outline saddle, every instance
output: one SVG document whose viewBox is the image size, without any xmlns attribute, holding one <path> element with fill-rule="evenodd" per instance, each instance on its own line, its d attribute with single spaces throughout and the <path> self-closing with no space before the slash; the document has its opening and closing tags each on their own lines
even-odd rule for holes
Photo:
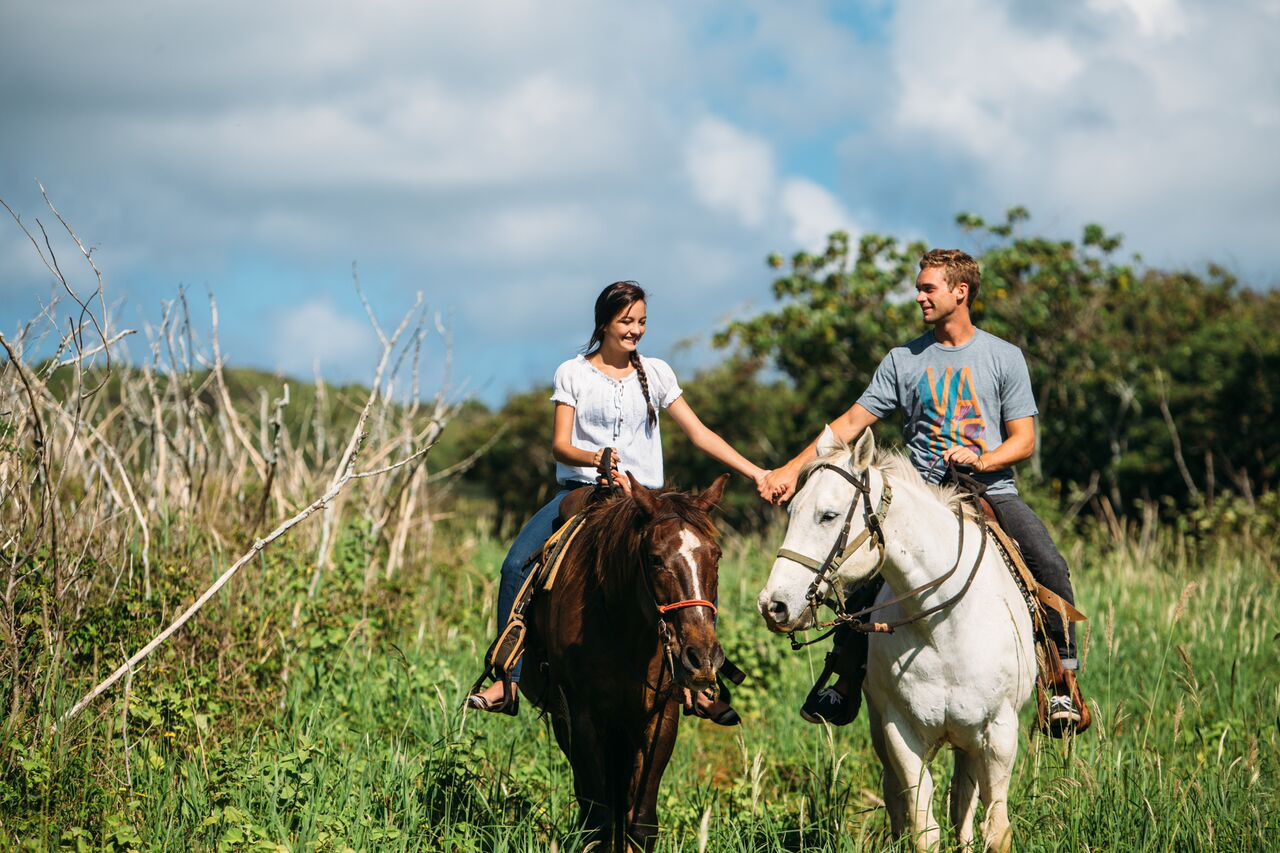
<svg viewBox="0 0 1280 853">
<path fill-rule="evenodd" d="M 970 494 L 981 509 L 988 529 L 997 543 L 1006 566 L 1021 590 L 1032 618 L 1037 661 L 1036 695 L 1037 723 L 1041 731 L 1054 732 L 1050 721 L 1048 700 L 1050 695 L 1070 695 L 1082 719 L 1075 729 L 1078 734 L 1091 726 L 1091 713 L 1084 702 L 1073 672 L 1064 668 L 1056 644 L 1049 635 L 1045 618 L 1048 611 L 1056 612 L 1064 623 L 1087 622 L 1087 617 L 1070 603 L 1036 581 L 1028 567 L 1017 543 L 999 524 L 992 506 L 985 496 L 986 486 L 961 468 L 951 467 L 947 477 L 962 490 Z"/>
<path fill-rule="evenodd" d="M 552 589 L 564 558 L 587 518 L 589 508 L 617 493 L 609 483 L 609 475 L 613 469 L 612 448 L 605 448 L 599 467 L 599 474 L 595 486 L 583 486 L 569 492 L 561 502 L 554 532 L 540 551 L 529 559 L 533 566 L 517 594 L 508 620 L 485 654 L 484 669 L 468 693 L 475 694 L 488 679 L 500 680 L 504 687 L 503 705 L 497 710 L 513 708 L 518 704 L 512 673 L 524 654 L 528 627 L 526 612 L 538 594 Z M 747 675 L 726 658 L 718 674 L 735 685 L 740 685 Z M 727 688 L 720 689 L 727 694 Z"/>
<path fill-rule="evenodd" d="M 533 566 L 517 594 L 508 620 L 485 654 L 485 668 L 469 692 L 475 694 L 488 679 L 500 680 L 505 688 L 502 708 L 512 707 L 518 701 L 511 675 L 524 653 L 528 627 L 525 613 L 539 591 L 552 589 L 565 554 L 581 529 L 586 517 L 585 508 L 608 495 L 609 489 L 597 485 L 578 488 L 566 495 L 561 504 L 556 528 L 542 550 L 529 559 Z"/>
</svg>

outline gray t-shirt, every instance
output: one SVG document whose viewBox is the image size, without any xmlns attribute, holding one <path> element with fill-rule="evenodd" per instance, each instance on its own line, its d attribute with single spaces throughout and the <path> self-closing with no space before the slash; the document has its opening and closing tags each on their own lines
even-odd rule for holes
<svg viewBox="0 0 1280 853">
<path fill-rule="evenodd" d="M 950 446 L 963 445 L 980 455 L 998 448 L 1006 437 L 1004 422 L 1038 415 L 1025 360 L 1020 348 L 979 329 L 968 343 L 955 347 L 942 346 L 931 331 L 908 343 L 890 350 L 857 403 L 882 420 L 898 409 L 903 415 L 903 438 L 915 467 L 931 484 L 941 481 L 945 467 L 940 454 Z M 1017 494 L 1012 469 L 976 475 L 992 494 Z"/>
</svg>

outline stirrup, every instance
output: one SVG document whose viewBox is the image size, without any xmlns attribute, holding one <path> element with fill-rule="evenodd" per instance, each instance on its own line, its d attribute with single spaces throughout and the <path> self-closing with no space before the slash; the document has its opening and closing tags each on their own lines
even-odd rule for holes
<svg viewBox="0 0 1280 853">
<path fill-rule="evenodd" d="M 1041 645 L 1041 667 L 1036 680 L 1036 723 L 1040 732 L 1053 738 L 1064 738 L 1086 732 L 1091 725 L 1092 715 L 1081 694 L 1074 671 L 1064 669 L 1055 644 L 1051 641 Z"/>
<path fill-rule="evenodd" d="M 477 710 L 489 713 L 498 713 L 510 716 L 517 716 L 519 708 L 519 696 L 505 689 L 502 699 L 496 703 L 490 703 L 478 692 L 469 693 L 463 704 L 464 708 L 471 710 Z"/>
<path fill-rule="evenodd" d="M 726 688 L 723 682 L 727 682 L 736 686 L 740 686 L 747 677 L 746 673 L 736 666 L 727 656 L 719 668 L 718 677 L 722 679 L 722 690 Z"/>
<path fill-rule="evenodd" d="M 472 686 L 464 702 L 464 707 L 489 712 L 501 712 L 514 716 L 518 710 L 518 697 L 511 674 L 523 656 L 527 626 L 522 616 L 516 613 L 491 644 L 484 657 L 484 669 Z M 479 694 L 483 685 L 490 680 L 501 681 L 504 687 L 503 698 L 500 704 L 487 703 Z"/>
</svg>

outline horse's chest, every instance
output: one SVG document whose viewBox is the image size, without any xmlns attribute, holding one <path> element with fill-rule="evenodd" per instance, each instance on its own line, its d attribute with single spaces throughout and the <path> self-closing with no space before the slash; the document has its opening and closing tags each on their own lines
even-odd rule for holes
<svg viewBox="0 0 1280 853">
<path fill-rule="evenodd" d="M 1010 702 L 1005 680 L 997 677 L 993 667 L 945 659 L 930 649 L 917 648 L 899 653 L 872 654 L 865 689 L 873 704 L 881 708 L 897 708 L 923 731 L 938 739 L 950 739 L 949 732 L 981 727 Z"/>
<path fill-rule="evenodd" d="M 913 660 L 914 665 L 907 667 L 892 664 L 880 667 L 869 667 L 866 691 L 876 705 L 882 707 L 900 705 L 910 709 L 912 717 L 927 728 L 934 728 L 946 724 L 952 691 L 942 668 Z"/>
</svg>

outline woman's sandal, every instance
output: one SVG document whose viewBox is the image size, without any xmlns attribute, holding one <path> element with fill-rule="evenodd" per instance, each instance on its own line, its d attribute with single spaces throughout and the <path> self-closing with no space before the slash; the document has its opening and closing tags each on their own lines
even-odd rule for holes
<svg viewBox="0 0 1280 853">
<path fill-rule="evenodd" d="M 692 706 L 684 706 L 683 715 L 706 719 L 717 725 L 728 727 L 739 725 L 741 721 L 740 716 L 730 704 L 731 699 L 727 687 L 721 686 L 720 696 L 704 709 L 698 707 L 696 697 L 692 701 Z"/>
<path fill-rule="evenodd" d="M 519 697 L 515 696 L 510 702 L 504 700 L 496 703 L 491 703 L 480 694 L 476 693 L 467 696 L 463 704 L 466 709 L 483 711 L 490 713 L 500 713 L 515 717 L 518 713 L 519 703 Z"/>
</svg>

